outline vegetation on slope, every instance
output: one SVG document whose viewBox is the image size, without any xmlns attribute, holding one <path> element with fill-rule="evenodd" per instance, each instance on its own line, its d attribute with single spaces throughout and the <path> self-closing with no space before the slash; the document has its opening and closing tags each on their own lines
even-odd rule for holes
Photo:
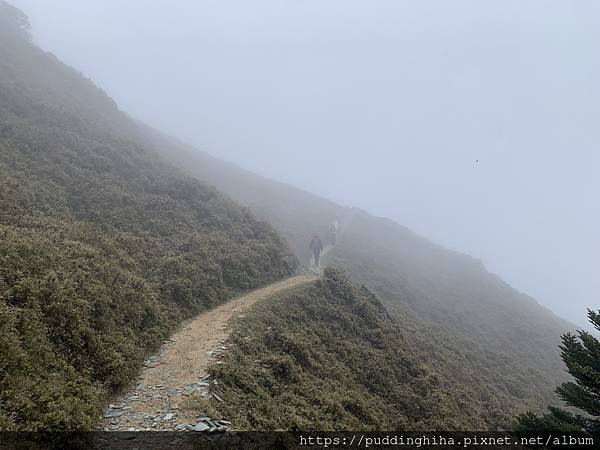
<svg viewBox="0 0 600 450">
<path fill-rule="evenodd" d="M 86 79 L 30 43 L 25 17 L 0 1 L 0 430 L 92 429 L 107 396 L 123 388 L 137 372 L 145 354 L 156 348 L 178 322 L 226 299 L 235 292 L 255 288 L 293 273 L 297 262 L 271 227 L 206 185 L 166 165 L 139 141 L 134 123 L 119 111 L 113 101 Z"/>
<path fill-rule="evenodd" d="M 433 352 L 438 348 L 436 364 L 443 364 L 453 379 L 469 387 L 474 397 L 491 397 L 490 405 L 499 405 L 494 414 L 521 411 L 526 407 L 538 409 L 557 402 L 553 387 L 566 380 L 558 352 L 559 335 L 569 328 L 569 324 L 559 318 L 527 296 L 516 291 L 496 276 L 487 272 L 481 262 L 462 254 L 450 251 L 419 238 L 409 231 L 389 220 L 373 218 L 363 213 L 357 213 L 343 240 L 332 256 L 332 264 L 342 264 L 355 281 L 367 284 L 382 300 L 394 316 L 408 318 L 406 328 L 412 327 Z M 368 239 L 376 235 L 379 239 Z"/>
<path fill-rule="evenodd" d="M 260 305 L 236 323 L 229 347 L 222 364 L 213 366 L 212 371 L 218 382 L 217 386 L 225 402 L 213 402 L 212 406 L 239 429 L 334 430 L 368 430 L 397 429 L 410 430 L 459 429 L 489 425 L 484 418 L 479 417 L 484 404 L 478 399 L 471 399 L 462 388 L 448 389 L 446 376 L 432 367 L 377 298 L 365 287 L 355 287 L 340 270 L 326 269 L 323 278 L 317 282 L 282 294 Z"/>
<path fill-rule="evenodd" d="M 337 217 L 342 221 L 353 213 L 351 209 L 340 206 L 335 203 L 286 184 L 268 179 L 239 168 L 235 164 L 223 161 L 172 138 L 166 136 L 139 123 L 138 132 L 141 140 L 171 161 L 226 193 L 239 202 L 249 207 L 256 214 L 273 225 L 280 235 L 285 238 L 300 261 L 306 265 L 311 254 L 308 245 L 313 235 L 318 232 L 324 237 L 332 220 Z"/>
</svg>

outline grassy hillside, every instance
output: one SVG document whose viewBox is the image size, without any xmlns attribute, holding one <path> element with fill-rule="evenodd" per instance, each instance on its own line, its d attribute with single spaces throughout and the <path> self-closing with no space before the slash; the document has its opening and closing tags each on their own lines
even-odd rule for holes
<svg viewBox="0 0 600 450">
<path fill-rule="evenodd" d="M 433 355 L 432 364 L 438 367 L 444 367 L 450 378 L 467 386 L 475 398 L 494 398 L 500 402 L 498 412 L 520 411 L 527 405 L 533 408 L 543 407 L 544 403 L 557 403 L 553 388 L 566 377 L 557 347 L 561 334 L 571 325 L 557 317 L 532 299 L 516 291 L 496 276 L 488 273 L 479 261 L 420 239 L 402 227 L 386 219 L 375 219 L 363 213 L 355 215 L 343 240 L 332 256 L 332 264 L 343 264 L 355 281 L 367 283 L 384 302 L 393 316 L 405 318 L 421 341 L 428 343 L 422 350 Z M 381 238 L 367 240 L 370 234 Z"/>
<path fill-rule="evenodd" d="M 0 1 L 0 430 L 33 429 L 92 429 L 104 400 L 129 382 L 140 367 L 145 354 L 157 347 L 179 321 L 230 297 L 235 292 L 254 288 L 294 273 L 297 261 L 271 227 L 209 186 L 167 165 L 140 141 L 135 123 L 120 112 L 114 102 L 87 79 L 30 43 L 25 16 Z"/>
<path fill-rule="evenodd" d="M 238 321 L 223 363 L 213 367 L 212 371 L 219 384 L 215 387 L 225 402 L 211 402 L 218 415 L 231 419 L 237 429 L 302 430 L 401 430 L 484 429 L 492 427 L 489 414 L 481 414 L 488 408 L 496 409 L 502 406 L 496 401 L 472 397 L 466 386 L 454 383 L 450 389 L 448 375 L 427 360 L 413 340 L 389 314 L 379 300 L 366 287 L 354 287 L 342 272 L 327 268 L 323 278 L 315 284 L 290 291 L 259 305 L 249 314 Z"/>
</svg>

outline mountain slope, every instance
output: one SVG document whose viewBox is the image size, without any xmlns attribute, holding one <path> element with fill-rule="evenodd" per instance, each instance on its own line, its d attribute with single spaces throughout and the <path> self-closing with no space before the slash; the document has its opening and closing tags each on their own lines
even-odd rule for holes
<svg viewBox="0 0 600 450">
<path fill-rule="evenodd" d="M 481 413 L 482 407 L 478 399 L 470 399 L 462 385 L 450 390 L 444 389 L 445 376 L 430 366 L 396 320 L 390 317 L 386 309 L 376 297 L 364 287 L 354 287 L 342 272 L 326 268 L 323 278 L 314 284 L 283 293 L 255 307 L 253 311 L 237 321 L 222 364 L 213 366 L 211 373 L 218 383 L 215 387 L 224 401 L 211 403 L 221 417 L 227 417 L 236 429 L 281 430 L 430 430 L 477 428 L 482 429 L 490 425 Z"/>
<path fill-rule="evenodd" d="M 251 208 L 256 215 L 271 222 L 301 261 L 307 261 L 309 237 L 315 232 L 324 233 L 329 222 L 338 216 L 345 234 L 328 259 L 348 273 L 353 282 L 364 284 L 389 311 L 393 327 L 403 335 L 390 337 L 420 370 L 406 373 L 405 382 L 417 389 L 420 380 L 408 378 L 436 374 L 436 388 L 447 394 L 448 410 L 427 409 L 433 404 L 421 403 L 431 422 L 475 428 L 503 427 L 514 413 L 554 401 L 553 387 L 565 378 L 556 347 L 560 333 L 572 327 L 486 271 L 480 262 L 429 242 L 397 224 L 241 170 L 134 121 L 119 111 L 114 102 L 91 82 L 30 43 L 22 15 L 0 12 L 0 428 L 90 428 L 106 395 L 122 388 L 140 366 L 143 355 L 155 347 L 179 321 L 240 291 L 262 285 L 293 272 L 297 262 L 272 228 L 192 176 L 198 177 Z M 273 308 L 271 318 L 283 327 L 291 325 L 285 311 Z M 313 329 L 311 318 L 299 309 L 298 328 Z M 346 384 L 345 391 L 363 397 L 366 384 Z M 270 347 L 273 358 L 286 358 L 286 347 Z M 318 403 L 297 419 L 306 422 L 311 414 L 321 414 Z M 345 364 L 339 351 L 330 355 L 337 368 Z M 264 395 L 276 399 L 276 384 L 265 387 Z M 263 416 L 248 424 L 267 426 L 272 418 Z M 239 361 L 251 356 L 251 348 L 240 346 Z M 310 297 L 335 300 L 316 291 L 305 292 Z M 161 156 L 177 164 L 184 172 L 165 165 Z M 342 316 L 366 325 L 346 310 Z M 368 340 L 360 340 L 361 352 L 368 351 Z M 382 399 L 373 399 L 382 407 L 393 408 Z M 317 305 L 318 311 L 328 313 L 327 305 Z"/>
<path fill-rule="evenodd" d="M 481 262 L 464 254 L 448 250 L 420 237 L 406 228 L 390 220 L 374 217 L 361 210 L 348 208 L 293 187 L 256 175 L 213 157 L 176 140 L 140 126 L 141 138 L 158 144 L 167 158 L 247 205 L 257 214 L 270 221 L 289 242 L 300 261 L 308 261 L 308 241 L 314 232 L 326 234 L 327 224 L 337 217 L 341 220 L 345 235 L 328 258 L 331 264 L 343 268 L 354 282 L 365 285 L 378 296 L 406 333 L 410 333 L 424 360 L 446 377 L 448 389 L 468 388 L 469 396 L 489 406 L 481 411 L 490 427 L 504 426 L 513 414 L 526 408 L 542 408 L 548 403 L 557 403 L 554 387 L 567 378 L 557 349 L 561 334 L 574 327 L 527 296 L 520 293 L 486 270 Z"/>
<path fill-rule="evenodd" d="M 114 102 L 88 80 L 30 42 L 25 17 L 4 2 L 0 4 L 0 429 L 92 429 L 107 396 L 123 388 L 140 368 L 144 355 L 156 347 L 180 321 L 221 302 L 237 292 L 262 286 L 293 273 L 297 263 L 282 239 L 268 225 L 209 186 L 164 163 L 138 140 L 133 121 L 120 112 Z"/>
</svg>

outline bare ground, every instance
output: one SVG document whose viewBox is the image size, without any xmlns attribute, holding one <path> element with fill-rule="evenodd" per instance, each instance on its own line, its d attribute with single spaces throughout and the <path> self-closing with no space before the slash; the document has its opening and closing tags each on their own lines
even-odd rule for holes
<svg viewBox="0 0 600 450">
<path fill-rule="evenodd" d="M 220 353 L 227 349 L 224 345 L 229 334 L 228 323 L 233 316 L 238 316 L 246 309 L 260 300 L 271 296 L 281 291 L 317 279 L 314 274 L 306 274 L 293 277 L 241 296 L 208 311 L 202 313 L 185 325 L 165 343 L 158 354 L 148 359 L 136 386 L 124 395 L 113 402 L 105 412 L 100 425 L 100 429 L 121 431 L 191 429 L 197 421 L 197 411 L 186 410 L 184 402 L 193 396 L 209 397 L 207 373 L 208 366 L 216 362 Z"/>
</svg>

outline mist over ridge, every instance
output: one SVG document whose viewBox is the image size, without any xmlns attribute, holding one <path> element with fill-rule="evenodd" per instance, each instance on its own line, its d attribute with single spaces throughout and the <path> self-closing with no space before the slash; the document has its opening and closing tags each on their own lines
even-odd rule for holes
<svg viewBox="0 0 600 450">
<path fill-rule="evenodd" d="M 595 80 L 600 76 L 593 46 L 599 36 L 592 19 L 599 11 L 596 3 L 559 4 L 507 2 L 483 7 L 472 1 L 411 3 L 383 2 L 368 6 L 359 2 L 257 2 L 252 6 L 239 2 L 99 2 L 14 0 L 31 17 L 36 41 L 88 76 L 107 91 L 130 114 L 242 167 L 394 220 L 439 243 L 482 259 L 486 267 L 567 319 L 582 325 L 586 306 L 594 307 L 600 287 L 596 261 L 600 247 L 598 201 L 600 157 L 597 151 L 600 95 Z"/>
</svg>

